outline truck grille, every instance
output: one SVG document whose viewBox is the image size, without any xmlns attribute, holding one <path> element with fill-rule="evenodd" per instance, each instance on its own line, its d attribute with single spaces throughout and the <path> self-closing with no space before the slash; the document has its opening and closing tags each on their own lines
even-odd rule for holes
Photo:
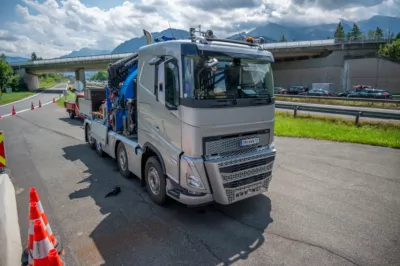
<svg viewBox="0 0 400 266">
<path fill-rule="evenodd" d="M 258 147 L 268 146 L 270 134 L 268 129 L 264 131 L 247 133 L 246 134 L 242 134 L 226 136 L 211 137 L 207 137 L 203 139 L 204 154 L 206 158 L 216 156 L 225 157 L 229 157 L 239 155 L 256 151 Z M 250 139 L 253 138 L 259 138 L 259 142 L 255 144 L 242 147 L 240 145 L 240 141 L 246 139 Z"/>
<path fill-rule="evenodd" d="M 273 165 L 275 158 L 275 154 L 261 150 L 257 152 L 248 154 L 248 155 L 217 162 L 218 170 L 222 180 L 223 189 L 225 192 L 229 204 L 239 200 L 247 197 L 253 194 L 257 194 L 268 188 L 269 178 L 271 177 Z"/>
</svg>

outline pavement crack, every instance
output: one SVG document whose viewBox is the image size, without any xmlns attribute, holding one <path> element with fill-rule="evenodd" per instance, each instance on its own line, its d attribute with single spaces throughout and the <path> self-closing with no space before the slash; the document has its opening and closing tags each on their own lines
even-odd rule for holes
<svg viewBox="0 0 400 266">
<path fill-rule="evenodd" d="M 15 116 L 18 118 L 35 126 L 39 128 L 53 132 L 53 133 L 67 137 L 71 139 L 77 140 L 82 142 L 82 140 L 69 135 L 62 132 L 57 131 L 40 125 L 32 122 L 19 116 Z"/>
<path fill-rule="evenodd" d="M 224 260 L 218 256 L 206 242 L 200 238 L 197 238 L 198 243 L 200 243 L 212 256 L 214 258 L 220 262 L 221 262 L 224 264 L 225 264 Z M 188 242 L 194 245 L 198 244 L 197 243 L 196 241 L 192 240 L 192 236 L 183 229 L 181 229 L 181 231 L 184 236 Z"/>
<path fill-rule="evenodd" d="M 291 241 L 304 244 L 321 249 L 332 254 L 341 258 L 357 266 L 359 266 L 361 265 L 344 256 L 327 248 L 320 245 L 315 244 L 301 240 L 285 236 L 271 232 L 264 232 L 267 234 L 276 236 Z"/>
<path fill-rule="evenodd" d="M 332 254 L 341 258 L 357 266 L 359 266 L 360 265 L 346 257 L 327 248 L 319 245 L 304 241 L 293 238 L 288 237 L 271 232 L 268 232 L 262 229 L 256 227 L 250 224 L 243 222 L 232 216 L 214 207 L 213 206 L 214 209 L 223 215 L 245 226 L 255 230 L 259 231 L 268 235 L 273 235 L 291 241 L 304 244 L 321 249 Z"/>
</svg>

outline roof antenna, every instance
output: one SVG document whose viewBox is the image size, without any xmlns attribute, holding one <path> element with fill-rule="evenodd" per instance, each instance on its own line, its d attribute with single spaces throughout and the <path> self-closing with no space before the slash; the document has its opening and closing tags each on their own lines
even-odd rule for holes
<svg viewBox="0 0 400 266">
<path fill-rule="evenodd" d="M 175 38 L 170 24 L 169 19 L 168 21 L 169 27 L 171 32 L 172 38 L 176 40 L 176 38 Z"/>
</svg>

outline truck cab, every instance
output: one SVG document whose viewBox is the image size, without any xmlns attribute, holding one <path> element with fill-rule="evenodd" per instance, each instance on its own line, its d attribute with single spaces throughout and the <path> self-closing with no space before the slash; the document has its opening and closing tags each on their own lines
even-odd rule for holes
<svg viewBox="0 0 400 266">
<path fill-rule="evenodd" d="M 110 121 L 97 122 L 105 126 L 93 125 L 96 120 L 85 119 L 87 141 L 94 147 L 99 142 L 101 150 L 117 160 L 122 175 L 134 174 L 143 180 L 153 201 L 161 205 L 169 197 L 188 205 L 196 205 L 215 202 L 222 204 L 230 204 L 266 191 L 271 180 L 276 151 L 274 145 L 274 113 L 275 109 L 274 84 L 271 64 L 274 60 L 271 53 L 263 49 L 261 44 L 251 38 L 251 41 L 236 41 L 214 38 L 211 30 L 196 37 L 195 30 L 190 29 L 191 38 L 187 40 L 172 40 L 149 44 L 139 49 L 135 69 L 130 75 L 135 76 L 130 89 L 134 91 L 135 105 L 134 112 L 129 112 L 128 118 L 122 118 L 123 129 L 110 128 Z M 129 135 L 125 133 L 129 127 L 137 129 Z M 112 120 L 119 120 L 118 115 L 113 111 Z M 107 111 L 112 109 L 108 103 Z M 123 98 L 126 102 L 131 99 Z M 129 126 L 134 123 L 135 127 Z"/>
</svg>

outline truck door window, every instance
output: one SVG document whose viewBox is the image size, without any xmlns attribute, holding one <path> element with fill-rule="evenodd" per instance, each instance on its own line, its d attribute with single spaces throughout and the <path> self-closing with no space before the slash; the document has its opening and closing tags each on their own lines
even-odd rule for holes
<svg viewBox="0 0 400 266">
<path fill-rule="evenodd" d="M 178 67 L 176 61 L 177 60 L 171 60 L 165 64 L 165 102 L 169 107 L 176 108 L 179 104 L 179 94 L 180 90 L 179 83 L 179 74 Z"/>
</svg>

